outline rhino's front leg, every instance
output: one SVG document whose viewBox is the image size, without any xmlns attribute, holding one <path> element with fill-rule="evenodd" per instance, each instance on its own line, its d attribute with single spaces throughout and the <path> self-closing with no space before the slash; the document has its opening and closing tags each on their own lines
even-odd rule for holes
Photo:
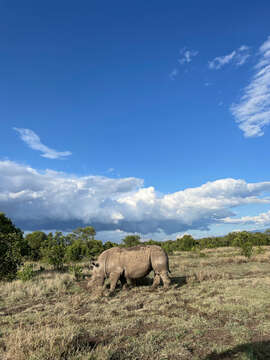
<svg viewBox="0 0 270 360">
<path fill-rule="evenodd" d="M 160 276 L 159 274 L 155 274 L 152 286 L 152 289 L 156 289 L 160 283 Z"/>
<path fill-rule="evenodd" d="M 114 292 L 118 279 L 119 281 L 120 275 L 119 273 L 111 273 L 109 277 L 110 281 L 110 294 Z"/>
</svg>

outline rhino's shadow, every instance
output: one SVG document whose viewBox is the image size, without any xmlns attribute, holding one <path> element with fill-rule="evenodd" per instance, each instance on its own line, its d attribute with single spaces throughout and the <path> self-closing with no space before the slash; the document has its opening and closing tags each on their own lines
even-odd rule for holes
<svg viewBox="0 0 270 360">
<path fill-rule="evenodd" d="M 242 354 L 246 355 L 248 359 L 261 360 L 263 360 L 270 359 L 270 340 L 266 341 L 258 341 L 260 342 L 247 343 L 239 345 L 229 350 L 225 351 L 221 353 L 212 352 L 212 353 L 207 355 L 203 360 L 225 360 L 234 359 L 238 358 L 237 355 L 241 356 Z"/>
<path fill-rule="evenodd" d="M 131 289 L 133 286 L 140 287 L 151 286 L 153 283 L 153 278 L 147 276 L 142 278 L 134 280 L 134 282 L 132 286 L 130 286 Z M 187 279 L 186 275 L 181 277 L 170 277 L 171 281 L 171 285 L 175 285 L 174 288 L 179 288 L 186 284 L 187 284 Z M 121 289 L 122 288 L 127 284 L 124 276 L 121 276 L 117 283 L 116 290 L 116 291 Z M 108 281 L 107 281 L 105 285 L 106 288 L 109 288 L 110 285 Z M 163 286 L 162 280 L 159 286 Z"/>
<path fill-rule="evenodd" d="M 178 277 L 171 277 L 171 283 L 172 285 L 176 285 L 175 288 L 179 288 L 182 287 L 182 286 L 187 284 L 187 277 L 185 276 L 179 277 L 181 276 L 176 276 Z"/>
</svg>

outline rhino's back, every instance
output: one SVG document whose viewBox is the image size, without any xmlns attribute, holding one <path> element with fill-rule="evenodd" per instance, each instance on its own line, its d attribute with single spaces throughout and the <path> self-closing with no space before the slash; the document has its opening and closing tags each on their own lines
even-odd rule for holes
<svg viewBox="0 0 270 360">
<path fill-rule="evenodd" d="M 105 274 L 108 275 L 113 272 L 121 272 L 125 274 L 125 276 L 135 279 L 143 277 L 147 275 L 152 269 L 157 272 L 168 271 L 168 259 L 167 255 L 163 249 L 159 246 L 155 245 L 139 245 L 134 247 L 126 248 L 119 248 L 117 247 L 108 249 L 101 254 L 99 258 L 99 261 L 104 267 Z"/>
<path fill-rule="evenodd" d="M 151 249 L 149 246 L 144 246 L 139 246 L 123 249 L 120 255 L 120 263 L 124 271 L 126 277 L 135 279 L 140 278 L 145 276 L 152 270 L 150 257 Z"/>
</svg>

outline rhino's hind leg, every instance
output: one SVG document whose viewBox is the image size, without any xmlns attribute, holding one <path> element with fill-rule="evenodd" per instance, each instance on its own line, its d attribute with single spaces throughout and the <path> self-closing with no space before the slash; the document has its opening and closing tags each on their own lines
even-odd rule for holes
<svg viewBox="0 0 270 360">
<path fill-rule="evenodd" d="M 126 282 L 124 286 L 125 289 L 128 289 L 136 285 L 136 281 L 135 280 L 128 277 L 125 277 Z"/>
<path fill-rule="evenodd" d="M 121 274 L 119 279 L 121 283 L 121 285 L 123 289 L 127 287 L 127 282 L 125 277 L 124 274 Z"/>
<path fill-rule="evenodd" d="M 168 276 L 167 270 L 166 272 L 162 272 L 160 275 L 163 282 L 164 288 L 166 288 L 166 290 L 169 286 L 171 282 L 170 278 Z"/>
<path fill-rule="evenodd" d="M 159 274 L 155 274 L 152 286 L 152 289 L 155 289 L 159 286 L 160 282 L 160 276 Z"/>
</svg>

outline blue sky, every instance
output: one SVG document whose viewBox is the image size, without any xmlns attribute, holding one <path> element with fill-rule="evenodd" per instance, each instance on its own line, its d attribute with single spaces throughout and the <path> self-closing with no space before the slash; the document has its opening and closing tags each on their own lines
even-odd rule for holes
<svg viewBox="0 0 270 360">
<path fill-rule="evenodd" d="M 0 208 L 26 231 L 35 229 L 71 231 L 75 226 L 94 225 L 101 240 L 119 240 L 128 233 L 138 232 L 144 238 L 167 239 L 190 233 L 197 236 L 222 234 L 238 229 L 258 229 L 270 227 L 270 170 L 268 163 L 270 132 L 270 50 L 269 1 L 239 1 L 235 2 L 193 1 L 114 1 L 76 1 L 1 1 L 0 6 Z"/>
</svg>

